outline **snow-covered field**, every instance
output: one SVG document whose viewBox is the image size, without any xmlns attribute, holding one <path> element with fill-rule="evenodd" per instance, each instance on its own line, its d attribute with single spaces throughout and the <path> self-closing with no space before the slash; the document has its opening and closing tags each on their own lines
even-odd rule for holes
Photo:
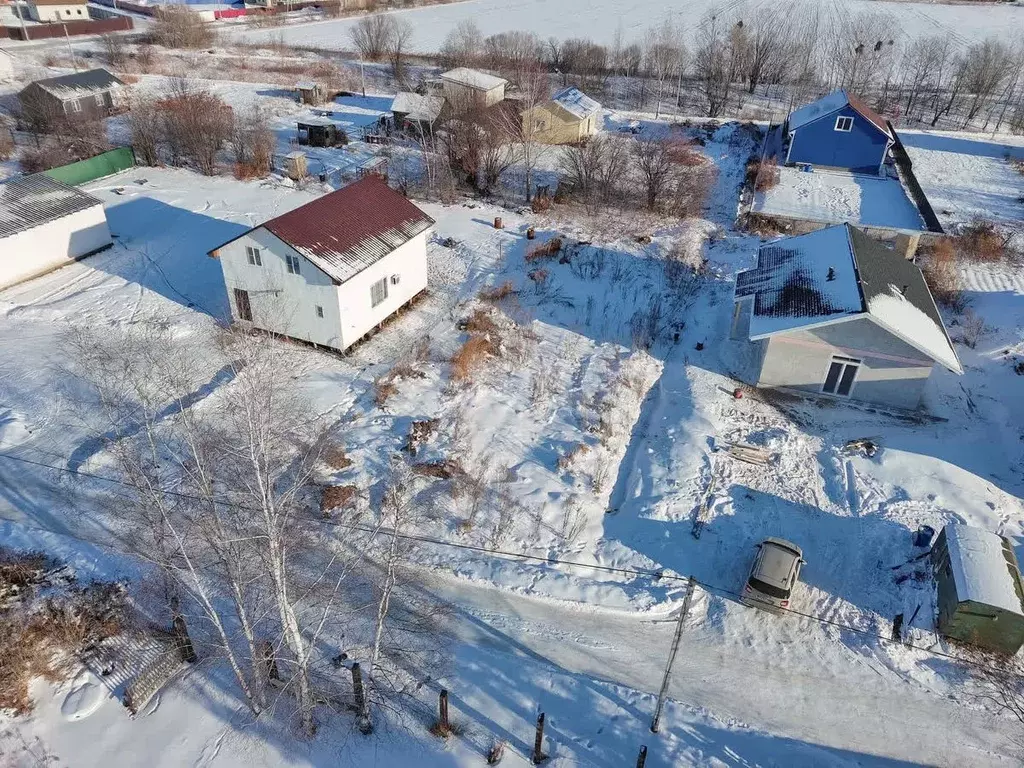
<svg viewBox="0 0 1024 768">
<path fill-rule="evenodd" d="M 733 274 L 752 265 L 759 240 L 734 230 L 738 187 L 758 136 L 729 123 L 698 130 L 720 174 L 705 219 L 596 237 L 589 224 L 467 201 L 422 206 L 438 223 L 429 245 L 430 296 L 343 359 L 283 343 L 280 363 L 324 412 L 346 419 L 346 451 L 353 463 L 333 479 L 365 488 L 377 481 L 417 420 L 438 419 L 437 433 L 416 456 L 418 463 L 456 459 L 496 490 L 478 511 L 428 477 L 418 480 L 425 510 L 417 532 L 473 550 L 422 542 L 410 553 L 437 595 L 459 606 L 452 623 L 453 672 L 423 688 L 424 712 L 442 684 L 469 731 L 446 748 L 428 746 L 422 712 L 394 718 L 370 741 L 349 732 L 351 719 L 339 716 L 310 745 L 268 726 L 246 727 L 219 669 L 198 668 L 134 721 L 87 676 L 55 691 L 40 683 L 38 713 L 0 735 L 0 750 L 44 743 L 63 765 L 95 765 L 103 755 L 123 755 L 123 765 L 320 765 L 330 762 L 475 766 L 493 734 L 509 739 L 511 765 L 525 765 L 538 706 L 548 713 L 553 765 L 630 765 L 641 742 L 653 746 L 648 765 L 1018 765 L 1011 726 L 962 694 L 960 669 L 934 652 L 948 647 L 931 633 L 933 592 L 926 577 L 897 580 L 892 569 L 912 556 L 910 534 L 919 525 L 966 521 L 1020 540 L 1024 526 L 1024 380 L 1011 365 L 1024 355 L 1024 280 L 1008 267 L 970 267 L 968 300 L 988 326 L 975 348 L 957 347 L 967 373 L 935 372 L 926 401 L 938 421 L 909 421 L 850 406 L 732 394 L 746 349 L 728 338 Z M 115 248 L 0 294 L 0 517 L 0 543 L 49 549 L 68 557 L 78 569 L 110 577 L 134 566 L 52 532 L 103 540 L 105 520 L 67 508 L 68 488 L 98 489 L 89 479 L 28 465 L 103 471 L 103 455 L 56 394 L 64 378 L 62 335 L 73 324 L 105 329 L 159 321 L 182 344 L 198 344 L 227 311 L 220 265 L 205 254 L 247 227 L 307 202 L 326 188 L 198 176 L 185 170 L 139 168 L 86 185 L 106 203 Z M 965 190 L 992 191 L 1004 220 L 1024 220 L 1024 206 L 1012 207 L 1014 177 L 998 175 L 998 148 L 961 154 L 928 145 L 932 134 L 907 142 L 928 194 L 949 194 L 950 217 L 971 218 Z M 835 625 L 796 615 L 776 618 L 734 603 L 755 543 L 772 534 L 801 543 L 808 563 L 794 608 Z M 646 730 L 683 587 L 676 575 L 692 575 L 708 586 L 698 591 L 672 691 L 674 699 L 660 737 Z M 464 338 L 458 324 L 479 309 L 494 321 L 502 352 L 465 384 L 450 383 L 449 359 Z M 210 84 L 238 110 L 258 95 L 271 113 L 284 150 L 299 108 L 272 85 Z M 695 281 L 665 270 L 664 255 L 679 242 L 704 248 L 709 274 Z M 526 262 L 525 229 L 532 224 L 539 239 L 593 240 L 554 259 Z M 723 439 L 761 444 L 777 458 L 766 468 L 742 464 L 712 449 Z M 359 145 L 315 153 L 325 165 L 349 173 L 377 150 Z M 373 405 L 373 382 L 399 362 L 413 368 L 383 409 Z M 908 616 L 912 648 L 880 642 L 900 612 Z M 846 453 L 844 442 L 870 436 L 883 446 L 873 459 Z M 342 104 L 353 121 L 384 108 L 382 99 Z M 509 283 L 511 295 L 482 301 L 480 290 Z M 701 536 L 690 533 L 713 477 Z M 953 166 L 964 179 L 963 190 L 941 181 Z M 661 580 L 603 569 L 662 571 Z M 497 549 L 527 553 L 541 562 L 499 556 Z M 428 354 L 409 355 L 428 336 Z M 668 127 L 648 122 L 644 134 Z"/>
<path fill-rule="evenodd" d="M 463 19 L 473 19 L 485 36 L 514 29 L 535 32 L 543 39 L 590 38 L 602 44 L 611 44 L 619 28 L 627 41 L 639 41 L 647 29 L 669 18 L 679 27 L 693 30 L 705 13 L 714 10 L 739 19 L 758 10 L 776 8 L 779 19 L 805 9 L 818 9 L 827 23 L 840 23 L 853 14 L 868 13 L 888 15 L 896 37 L 942 34 L 964 46 L 991 36 L 1012 39 L 1024 25 L 1024 7 L 1004 4 L 995 5 L 886 2 L 867 0 L 731 0 L 725 3 L 712 0 L 692 0 L 676 5 L 660 0 L 466 0 L 462 2 L 401 11 L 414 26 L 414 49 L 426 52 L 438 51 L 446 35 Z M 232 29 L 234 37 L 255 41 L 283 38 L 286 44 L 334 49 L 351 49 L 349 31 L 357 20 L 345 19 L 292 25 L 266 30 Z"/>
</svg>

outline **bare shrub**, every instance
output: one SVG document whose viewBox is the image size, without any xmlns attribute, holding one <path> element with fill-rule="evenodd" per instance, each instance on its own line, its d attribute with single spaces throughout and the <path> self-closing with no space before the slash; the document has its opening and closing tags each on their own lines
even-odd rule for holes
<svg viewBox="0 0 1024 768">
<path fill-rule="evenodd" d="M 953 241 L 948 238 L 944 238 L 923 252 L 923 272 L 932 293 L 938 302 L 956 309 L 963 307 L 962 282 L 957 253 Z"/>
<path fill-rule="evenodd" d="M 563 242 L 561 237 L 556 236 L 544 243 L 538 244 L 533 246 L 528 249 L 525 255 L 525 259 L 527 263 L 531 263 L 535 261 L 554 258 L 562 251 Z"/>
<path fill-rule="evenodd" d="M 220 97 L 195 86 L 187 80 L 180 78 L 172 81 L 169 95 L 157 103 L 163 114 L 165 138 L 173 159 L 191 161 L 203 175 L 216 175 L 218 168 L 218 154 L 224 145 L 231 137 L 234 124 L 233 111 Z"/>
<path fill-rule="evenodd" d="M 265 178 L 273 171 L 273 155 L 276 144 L 276 138 L 267 121 L 264 110 L 255 104 L 245 114 L 235 117 L 232 135 L 232 142 L 235 153 L 235 174 L 237 178 Z"/>
<path fill-rule="evenodd" d="M 494 303 L 506 298 L 514 293 L 513 283 L 510 281 L 506 281 L 500 285 L 482 290 L 479 295 L 481 300 Z"/>
<path fill-rule="evenodd" d="M 960 321 L 960 331 L 959 336 L 961 341 L 967 346 L 974 349 L 981 336 L 984 332 L 984 322 L 982 318 L 971 309 L 967 308 L 964 312 Z"/>
<path fill-rule="evenodd" d="M 958 249 L 964 257 L 975 261 L 988 262 L 996 262 L 1003 261 L 1007 256 L 1009 241 L 1010 237 L 1000 232 L 991 221 L 977 220 L 963 230 L 958 240 Z"/>
<path fill-rule="evenodd" d="M 563 515 L 560 533 L 561 538 L 572 543 L 576 541 L 586 526 L 585 510 L 577 494 L 571 494 L 566 500 L 563 507 Z"/>
<path fill-rule="evenodd" d="M 100 41 L 106 61 L 113 66 L 117 67 L 123 64 L 127 57 L 127 48 L 124 37 L 117 34 L 107 33 L 100 36 Z"/>
<path fill-rule="evenodd" d="M 340 485 L 338 486 L 329 486 L 324 488 L 321 499 L 321 513 L 326 516 L 333 510 L 352 507 L 359 495 L 358 488 L 354 485 Z"/>
<path fill-rule="evenodd" d="M 397 393 L 397 386 L 390 377 L 386 376 L 377 379 L 374 384 L 374 401 L 376 406 L 383 409 L 390 398 Z"/>
<path fill-rule="evenodd" d="M 563 471 L 567 469 L 581 456 L 585 455 L 590 451 L 589 446 L 584 443 L 577 443 L 570 448 L 566 453 L 559 457 L 557 464 L 559 469 Z"/>
<path fill-rule="evenodd" d="M 216 40 L 216 33 L 212 27 L 207 24 L 197 12 L 184 5 L 165 5 L 159 7 L 151 31 L 152 41 L 167 48 L 184 49 L 206 48 L 213 45 Z"/>
<path fill-rule="evenodd" d="M 131 133 L 131 142 L 137 160 L 141 165 L 154 166 L 159 165 L 159 148 L 162 141 L 163 131 L 163 116 L 154 98 L 146 96 L 140 96 L 131 99 L 128 114 L 128 122 Z"/>
<path fill-rule="evenodd" d="M 467 318 L 460 324 L 460 328 L 474 334 L 495 337 L 499 329 L 490 312 L 486 309 L 482 308 L 478 308 Z"/>
<path fill-rule="evenodd" d="M 472 334 L 452 358 L 452 380 L 462 382 L 471 380 L 475 373 L 488 359 L 496 354 L 496 349 L 494 344 L 487 336 Z"/>
<path fill-rule="evenodd" d="M 154 62 L 155 55 L 153 46 L 147 43 L 143 43 L 136 48 L 134 55 L 135 60 L 143 73 L 147 73 L 151 72 Z"/>
<path fill-rule="evenodd" d="M 363 58 L 373 61 L 380 61 L 393 47 L 396 34 L 396 20 L 391 14 L 373 14 L 361 18 L 350 31 L 351 40 Z"/>
</svg>

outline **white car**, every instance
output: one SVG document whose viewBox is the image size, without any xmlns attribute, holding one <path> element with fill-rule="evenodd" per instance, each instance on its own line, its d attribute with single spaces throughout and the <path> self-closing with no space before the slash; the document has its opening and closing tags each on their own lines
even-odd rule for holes
<svg viewBox="0 0 1024 768">
<path fill-rule="evenodd" d="M 758 550 L 743 590 L 741 602 L 747 605 L 760 608 L 781 615 L 790 605 L 793 590 L 799 579 L 800 570 L 805 563 L 800 547 L 786 540 L 775 538 L 768 538 L 756 546 Z"/>
</svg>

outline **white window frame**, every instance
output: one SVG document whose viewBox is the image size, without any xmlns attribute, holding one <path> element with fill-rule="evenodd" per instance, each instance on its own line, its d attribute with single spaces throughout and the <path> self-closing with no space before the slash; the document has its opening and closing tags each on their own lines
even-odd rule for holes
<svg viewBox="0 0 1024 768">
<path fill-rule="evenodd" d="M 386 276 L 371 284 L 370 288 L 371 298 L 371 308 L 376 308 L 385 302 L 388 298 L 388 279 Z"/>
<path fill-rule="evenodd" d="M 850 116 L 841 115 L 836 118 L 834 130 L 840 132 L 851 132 L 854 124 L 854 118 Z M 847 127 L 841 127 L 841 125 L 845 125 Z"/>
<path fill-rule="evenodd" d="M 298 256 L 293 256 L 290 254 L 286 254 L 286 267 L 289 274 L 301 275 L 300 266 L 300 260 Z"/>
<path fill-rule="evenodd" d="M 262 266 L 261 249 L 251 246 L 246 246 L 246 254 L 249 265 Z"/>
<path fill-rule="evenodd" d="M 845 398 L 850 398 L 854 391 L 859 378 L 859 373 L 863 366 L 863 360 L 848 357 L 840 355 L 833 355 L 829 360 L 824 372 L 820 392 L 836 397 Z M 850 383 L 850 387 L 848 392 L 844 394 L 838 391 L 846 371 L 849 366 L 855 368 L 853 377 Z M 839 364 L 841 368 L 835 383 L 835 387 L 833 391 L 826 390 L 828 376 L 833 364 Z"/>
<path fill-rule="evenodd" d="M 104 97 L 102 93 L 96 93 L 94 97 L 95 104 L 100 107 L 106 106 L 105 105 Z"/>
<path fill-rule="evenodd" d="M 82 112 L 82 106 L 79 99 L 74 99 L 70 101 L 73 112 L 78 113 Z"/>
</svg>

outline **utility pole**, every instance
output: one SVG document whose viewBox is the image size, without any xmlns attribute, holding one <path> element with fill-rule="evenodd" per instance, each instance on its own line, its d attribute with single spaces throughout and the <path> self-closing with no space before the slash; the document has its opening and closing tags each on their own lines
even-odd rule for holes
<svg viewBox="0 0 1024 768">
<path fill-rule="evenodd" d="M 66 23 L 63 23 L 63 29 L 67 45 L 72 61 L 74 67 L 76 72 L 79 71 L 77 61 L 71 44 L 70 37 L 68 33 Z"/>
<path fill-rule="evenodd" d="M 362 95 L 365 99 L 366 95 L 365 77 L 364 68 L 364 63 L 361 56 L 360 58 L 360 71 L 361 81 Z"/>
<path fill-rule="evenodd" d="M 684 627 L 696 585 L 696 579 L 691 576 L 689 580 L 683 604 L 676 627 L 664 676 L 659 693 L 655 713 L 650 727 L 651 733 L 657 733 L 670 681 L 672 668 L 680 643 Z"/>
<path fill-rule="evenodd" d="M 25 7 L 23 3 L 15 0 L 17 7 L 17 13 L 24 40 L 27 41 L 30 39 L 26 28 L 24 17 Z"/>
</svg>

